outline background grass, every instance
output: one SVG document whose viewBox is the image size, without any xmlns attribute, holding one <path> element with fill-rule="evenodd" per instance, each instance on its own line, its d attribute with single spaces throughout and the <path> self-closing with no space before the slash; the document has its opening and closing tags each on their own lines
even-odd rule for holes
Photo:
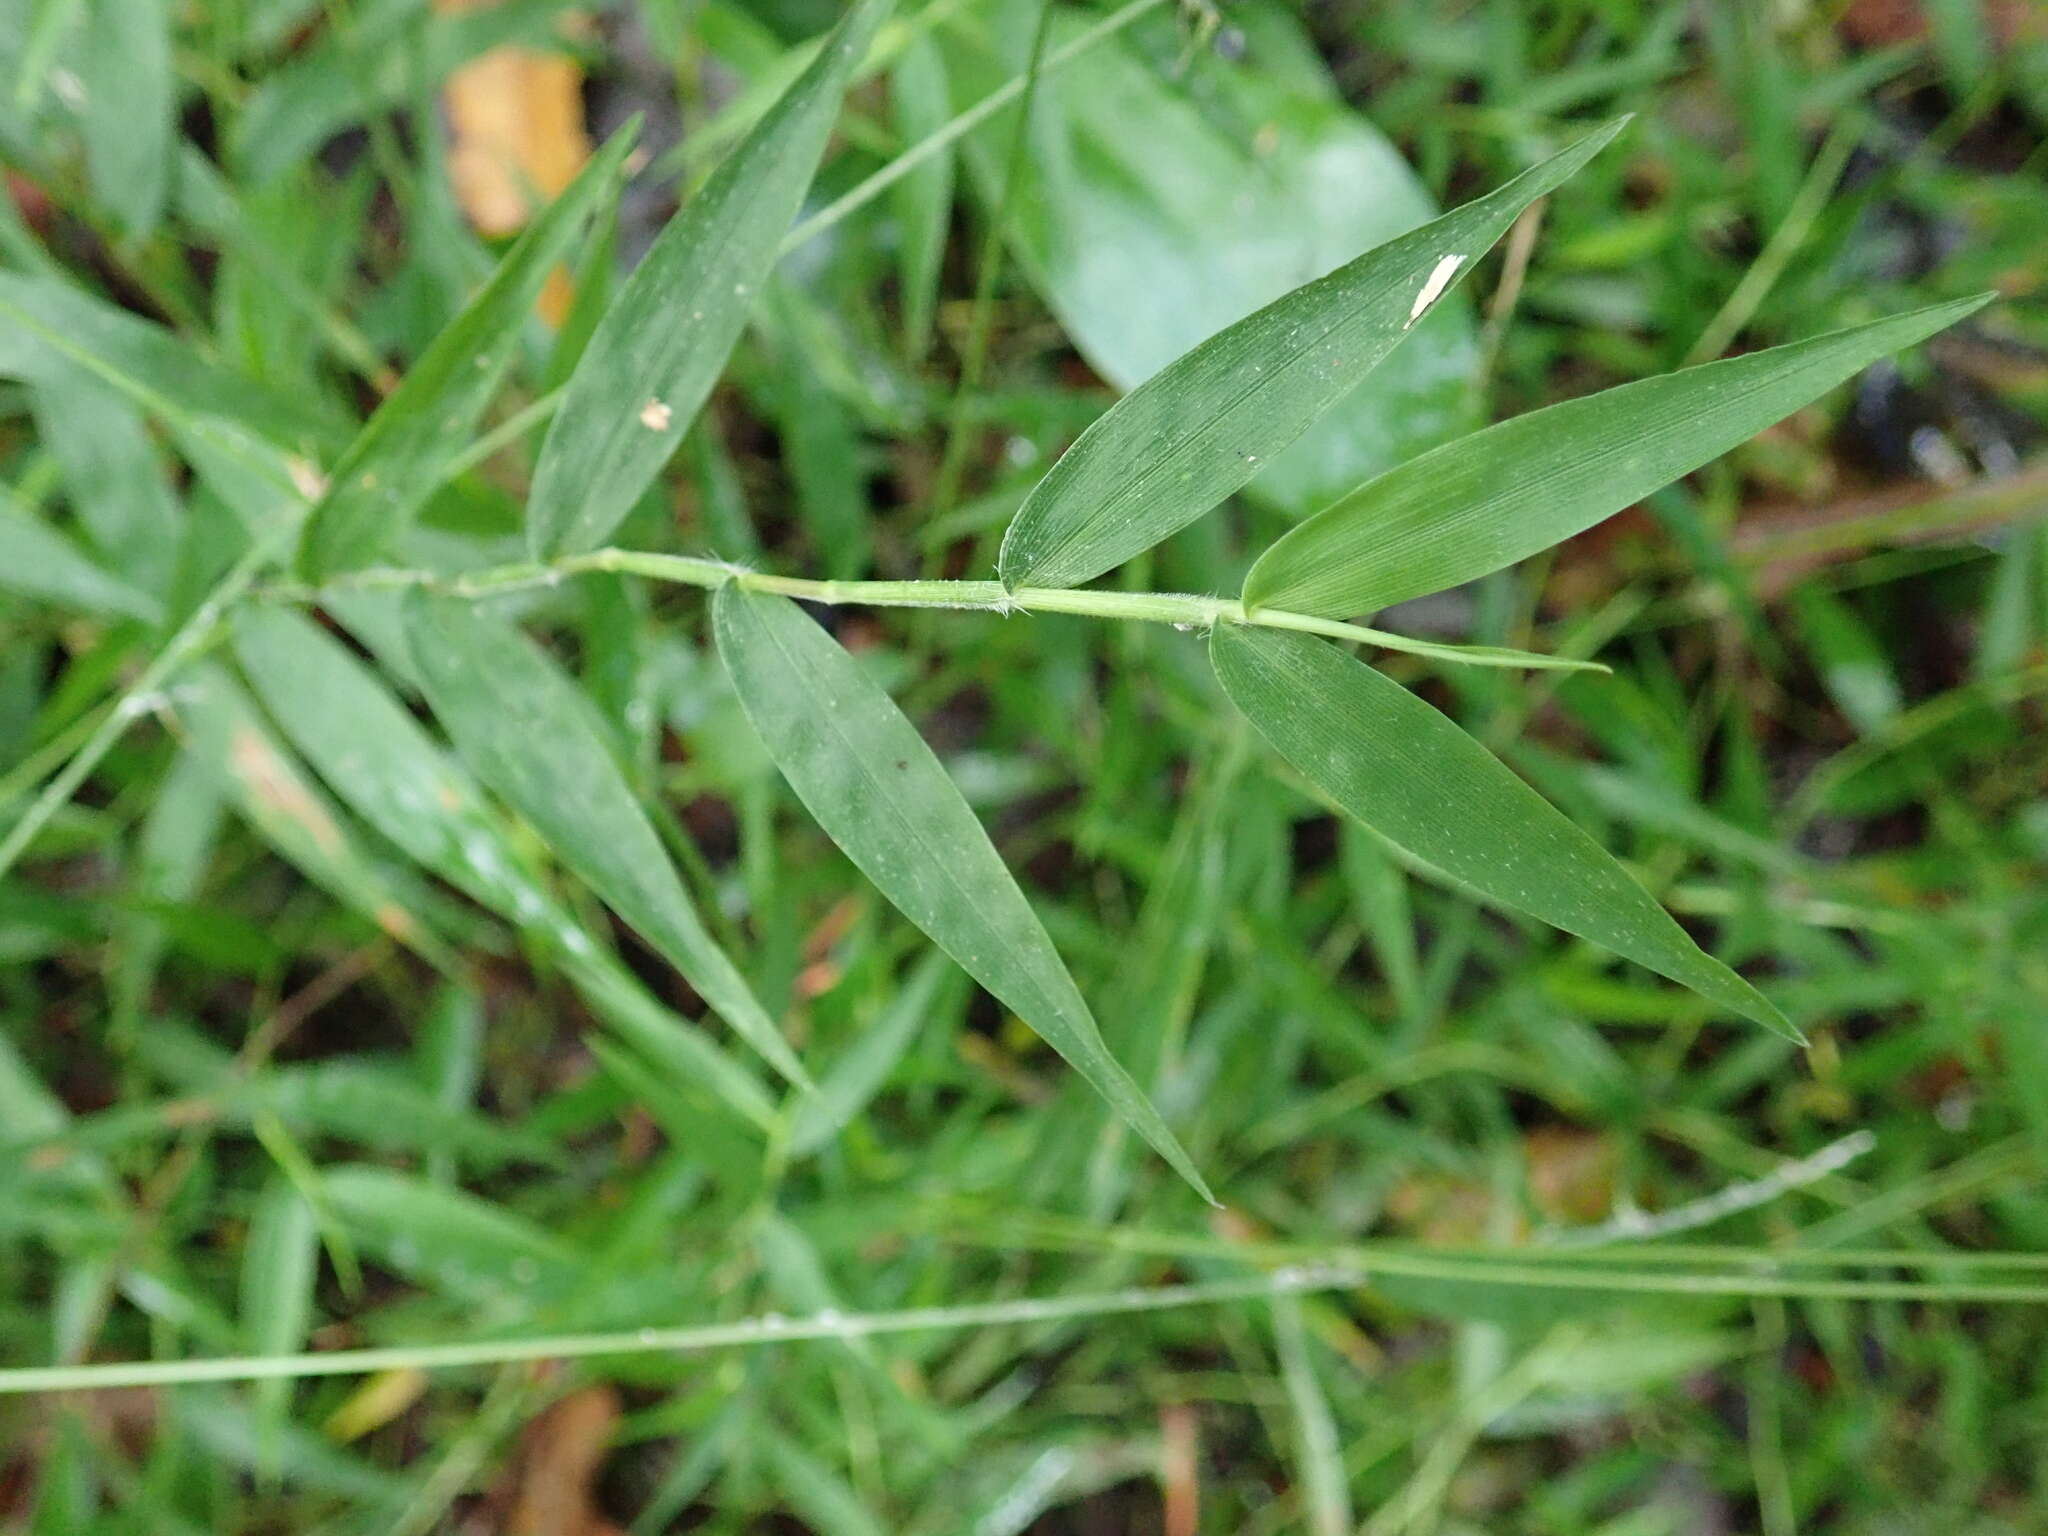
<svg viewBox="0 0 2048 1536">
<path fill-rule="evenodd" d="M 562 956 L 429 880 L 279 759 L 210 758 L 189 675 L 154 696 L 0 892 L 0 1360 L 9 1365 L 418 1345 L 1074 1297 L 1073 1313 L 786 1343 L 325 1379 L 0 1399 L 0 1518 L 18 1530 L 1029 1531 L 2030 1532 L 2048 1527 L 2040 1251 L 2048 1244 L 2048 774 L 2040 698 L 2048 686 L 2046 41 L 2019 6 L 1331 3 L 1301 13 L 1161 8 L 1114 44 L 1176 116 L 1120 146 L 1167 177 L 1197 121 L 1255 168 L 1268 120 L 1377 127 L 1440 205 L 1492 188 L 1575 125 L 1634 110 L 1636 127 L 1480 269 L 1446 402 L 1409 378 L 1392 447 L 1719 353 L 1994 287 L 2005 302 L 1545 559 L 1387 617 L 1412 633 L 1597 656 L 1613 677 L 1444 672 L 1385 658 L 1582 822 L 1808 1033 L 1810 1050 L 1734 1025 L 1640 971 L 1409 874 L 1289 781 L 1216 694 L 1193 636 L 1065 618 L 834 613 L 833 627 L 922 726 L 1022 878 L 1104 1024 L 1225 1202 L 1208 1211 L 1045 1048 L 946 965 L 805 819 L 740 720 L 693 594 L 592 575 L 535 596 L 523 617 L 578 669 L 695 886 L 832 1104 L 763 1133 L 622 1044 Z M 490 266 L 450 176 L 448 72 L 507 38 L 577 58 L 593 126 L 647 112 L 647 155 L 618 212 L 528 332 L 490 442 L 428 508 L 424 549 L 450 566 L 513 547 L 540 414 L 611 284 L 832 7 L 798 1 L 620 6 L 568 27 L 556 6 L 0 4 L 0 275 L 60 280 L 175 331 L 164 410 L 138 411 L 87 369 L 38 365 L 18 310 L 0 318 L 0 729 L 4 825 L 245 548 L 235 479 L 180 409 L 342 443 Z M 1113 392 L 1073 345 L 1079 302 L 1059 281 L 1059 188 L 1006 170 L 1003 118 L 946 175 L 910 177 L 789 259 L 704 420 L 631 524 L 632 542 L 836 575 L 987 574 L 1008 511 Z M 1225 591 L 1294 510 L 1248 496 L 1136 563 L 1132 584 Z M 813 203 L 822 208 L 939 120 L 900 69 L 854 89 Z M 1111 283 L 1165 282 L 1161 251 L 1240 238 L 1137 183 L 1113 209 L 1135 243 Z M 673 1010 L 702 1011 L 675 975 L 559 873 L 549 889 Z M 1340 238 L 1283 176 L 1264 232 L 1287 252 Z M 953 111 L 1022 65 L 944 57 Z M 1119 1314 L 1127 1290 L 1223 1286 L 1231 1299 Z M 1054 122 L 1102 104 L 1053 76 L 1036 106 Z M 17 524 L 69 535 L 85 573 L 66 566 Z M 1419 196 L 1390 170 L 1359 201 Z"/>
</svg>

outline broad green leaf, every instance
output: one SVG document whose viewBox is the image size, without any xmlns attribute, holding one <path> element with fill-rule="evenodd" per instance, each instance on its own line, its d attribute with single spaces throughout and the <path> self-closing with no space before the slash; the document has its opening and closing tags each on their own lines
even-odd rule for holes
<svg viewBox="0 0 2048 1536">
<path fill-rule="evenodd" d="M 1181 354 L 1297 287 L 1436 217 L 1441 210 L 1393 143 L 1341 97 L 1292 7 L 1275 0 L 1239 1 L 1229 11 L 1245 47 L 1237 59 L 1206 49 L 1191 54 L 1173 19 L 1162 12 L 1084 50 L 1042 80 L 1024 161 L 1010 177 L 1014 111 L 967 140 L 966 159 L 984 204 L 1005 203 L 1003 230 L 1020 264 L 1092 368 L 1121 392 L 1135 389 Z M 1432 309 L 1396 350 L 1282 453 L 1261 461 L 1245 492 L 1295 521 L 1390 465 L 1478 425 L 1476 327 L 1461 295 Z M 995 49 L 962 38 L 951 53 L 963 100 L 984 96 L 1026 65 L 1036 6 L 977 6 Z M 1056 6 L 1050 54 L 1058 58 L 1101 22 L 1089 9 Z"/>
<path fill-rule="evenodd" d="M 631 125 L 617 133 L 509 250 L 483 288 L 436 337 L 380 406 L 334 469 L 329 490 L 314 509 L 304 531 L 298 566 L 312 581 L 383 558 L 440 480 L 439 467 L 465 446 L 517 353 L 521 332 L 548 277 L 569 252 L 591 214 L 610 197 L 638 129 Z"/>
<path fill-rule="evenodd" d="M 1596 131 L 1492 193 L 1383 245 L 1267 306 L 1196 347 L 1129 394 L 1089 428 L 1027 498 L 1005 536 L 998 568 L 1005 585 L 1066 587 L 1089 580 L 1183 528 L 1249 481 L 1261 465 L 1295 440 L 1399 343 L 1415 321 L 1463 278 L 1531 202 L 1555 189 L 1619 132 L 1618 121 Z"/>
<path fill-rule="evenodd" d="M 889 0 L 856 0 L 808 68 L 667 226 L 601 320 L 573 375 L 543 445 L 530 499 L 529 543 L 541 557 L 595 548 L 610 535 L 669 458 L 724 367 L 813 177 L 850 75 L 889 7 Z"/>
<path fill-rule="evenodd" d="M 1921 341 L 1988 302 L 1978 297 L 1922 309 L 1792 344 L 1647 379 L 1523 415 L 1416 458 L 1370 482 L 1284 536 L 1255 563 L 1244 588 L 1245 604 L 1337 617 L 1364 613 L 1480 577 L 1570 537 L 1746 440 L 1888 353 Z"/>
<path fill-rule="evenodd" d="M 1600 944 L 1780 1033 L 1797 1036 L 1779 1011 L 1730 969 L 1708 956 L 1610 855 L 1448 718 L 1376 670 L 1325 641 L 1297 633 L 1225 624 L 1211 634 L 1212 661 L 1227 694 L 1282 757 L 1348 814 L 1474 893 Z"/>
<path fill-rule="evenodd" d="M 635 800 L 592 705 L 560 668 L 520 631 L 466 603 L 415 593 L 407 605 L 408 640 L 428 699 L 464 759 L 488 787 L 504 798 L 617 913 L 670 961 L 714 1010 L 786 1077 L 805 1084 L 802 1067 L 730 958 L 706 932 L 653 827 Z"/>
<path fill-rule="evenodd" d="M 1092 1015 L 1031 906 L 942 764 L 898 707 L 800 607 L 785 598 L 747 593 L 729 582 L 717 590 L 713 608 L 718 648 L 742 705 L 784 776 L 828 835 L 886 896 L 986 989 L 1021 1017 L 1098 1089 L 1114 1109 L 1206 1198 L 1209 1193 L 1191 1161 L 1149 1101 L 1104 1045 Z"/>
<path fill-rule="evenodd" d="M 62 533 L 0 499 L 0 590 L 48 600 L 77 610 L 118 614 L 153 622 L 162 618 L 161 607 L 156 599 L 100 567 Z"/>
<path fill-rule="evenodd" d="M 772 1108 L 753 1075 L 702 1034 L 664 1009 L 553 899 L 529 870 L 468 774 L 442 750 L 367 666 L 310 620 L 279 608 L 251 608 L 238 616 L 235 628 L 236 657 L 263 705 L 334 792 L 371 826 L 420 864 L 550 945 L 567 974 L 604 1021 L 672 1074 L 704 1088 L 759 1126 L 772 1119 Z"/>
</svg>

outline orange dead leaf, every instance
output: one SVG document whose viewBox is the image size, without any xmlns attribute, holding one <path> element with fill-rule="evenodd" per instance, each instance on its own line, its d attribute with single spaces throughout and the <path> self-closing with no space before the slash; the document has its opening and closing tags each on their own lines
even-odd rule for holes
<svg viewBox="0 0 2048 1536">
<path fill-rule="evenodd" d="M 328 1415 L 321 1428 L 328 1437 L 342 1444 L 351 1443 L 387 1425 L 411 1409 L 427 1389 L 428 1379 L 425 1372 L 416 1368 L 407 1367 L 378 1373 L 366 1379 Z"/>
<path fill-rule="evenodd" d="M 560 1398 L 528 1425 L 522 1439 L 516 1501 L 505 1529 L 509 1536 L 619 1536 L 619 1528 L 606 1519 L 595 1505 L 592 1486 L 622 1410 L 617 1393 L 608 1386 L 593 1386 Z"/>
<path fill-rule="evenodd" d="M 1160 1481 L 1163 1494 L 1162 1524 L 1165 1536 L 1197 1536 L 1199 1528 L 1200 1460 L 1199 1425 L 1194 1407 L 1185 1403 L 1169 1403 L 1160 1407 L 1161 1457 Z"/>
<path fill-rule="evenodd" d="M 476 230 L 498 238 L 514 234 L 571 182 L 590 157 L 591 145 L 583 120 L 581 68 L 566 54 L 510 45 L 488 51 L 452 74 L 442 94 L 452 136 L 450 167 L 456 198 Z M 573 291 L 565 269 L 552 272 L 538 305 L 548 323 L 558 326 L 567 315 Z M 435 0 L 442 12 L 475 9 L 491 0 Z"/>
</svg>

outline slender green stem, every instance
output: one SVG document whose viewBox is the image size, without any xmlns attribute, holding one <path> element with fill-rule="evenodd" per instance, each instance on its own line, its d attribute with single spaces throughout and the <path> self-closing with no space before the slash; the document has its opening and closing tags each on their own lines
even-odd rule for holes
<svg viewBox="0 0 2048 1536">
<path fill-rule="evenodd" d="M 1349 1269 L 1297 1269 L 1210 1283 L 1150 1287 L 865 1314 L 820 1313 L 791 1319 L 772 1314 L 728 1323 L 447 1344 L 353 1349 L 310 1354 L 135 1362 L 0 1370 L 0 1395 L 124 1387 L 368 1374 L 385 1370 L 454 1368 L 535 1360 L 688 1353 L 759 1344 L 852 1339 L 897 1333 L 1060 1321 L 1265 1298 L 1283 1294 L 1357 1288 L 1365 1277 Z"/>
<path fill-rule="evenodd" d="M 537 425 L 551 417 L 566 395 L 566 385 L 540 396 L 480 436 L 465 449 L 448 460 L 440 475 L 442 482 L 454 479 L 487 460 L 502 448 L 524 436 Z"/>
<path fill-rule="evenodd" d="M 818 580 L 759 573 L 709 558 L 605 548 L 545 564 L 526 562 L 450 577 L 415 570 L 377 569 L 362 571 L 323 588 L 278 584 L 265 589 L 266 596 L 289 601 L 317 601 L 326 591 L 424 586 L 457 597 L 482 598 L 512 591 L 556 585 L 569 576 L 587 572 L 623 573 L 678 584 L 714 589 L 732 581 L 747 590 L 779 594 L 819 604 L 985 611 L 1000 614 L 1056 613 L 1116 620 L 1170 624 L 1183 629 L 1206 630 L 1222 623 L 1305 632 L 1466 665 L 1516 668 L 1608 671 L 1598 663 L 1493 647 L 1440 644 L 1329 618 L 1266 607 L 1248 613 L 1240 600 L 1195 594 L 1031 587 L 1007 588 L 997 581 L 908 580 L 904 581 Z"/>
<path fill-rule="evenodd" d="M 1591 1262 L 1544 1263 L 1542 1252 L 1463 1254 L 1371 1246 L 1330 1249 L 1323 1262 L 1235 1280 L 860 1314 L 821 1313 L 793 1319 L 773 1314 L 729 1323 L 535 1338 L 341 1350 L 323 1353 L 0 1369 L 0 1395 L 123 1387 L 365 1374 L 398 1369 L 441 1369 L 535 1360 L 697 1352 L 759 1344 L 852 1339 L 907 1332 L 1057 1321 L 1264 1298 L 1287 1293 L 1365 1288 L 1376 1275 L 1579 1292 L 1918 1301 L 1927 1303 L 2048 1305 L 2048 1286 L 2012 1281 L 1919 1281 L 1861 1277 L 1809 1277 L 1777 1273 L 1766 1256 L 1735 1268 L 1655 1272 Z M 1216 1245 L 1222 1257 L 1252 1262 L 1276 1245 Z M 1201 1241 L 1178 1240 L 1182 1248 L 1201 1249 Z"/>
</svg>

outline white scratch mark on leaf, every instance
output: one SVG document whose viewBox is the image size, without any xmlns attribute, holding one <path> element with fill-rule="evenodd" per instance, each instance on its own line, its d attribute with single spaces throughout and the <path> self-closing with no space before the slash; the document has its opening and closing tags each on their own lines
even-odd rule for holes
<svg viewBox="0 0 2048 1536">
<path fill-rule="evenodd" d="M 1441 297 L 1467 258 L 1462 254 L 1447 254 L 1440 259 L 1432 270 L 1418 294 L 1403 328 L 1408 330 Z"/>
</svg>

